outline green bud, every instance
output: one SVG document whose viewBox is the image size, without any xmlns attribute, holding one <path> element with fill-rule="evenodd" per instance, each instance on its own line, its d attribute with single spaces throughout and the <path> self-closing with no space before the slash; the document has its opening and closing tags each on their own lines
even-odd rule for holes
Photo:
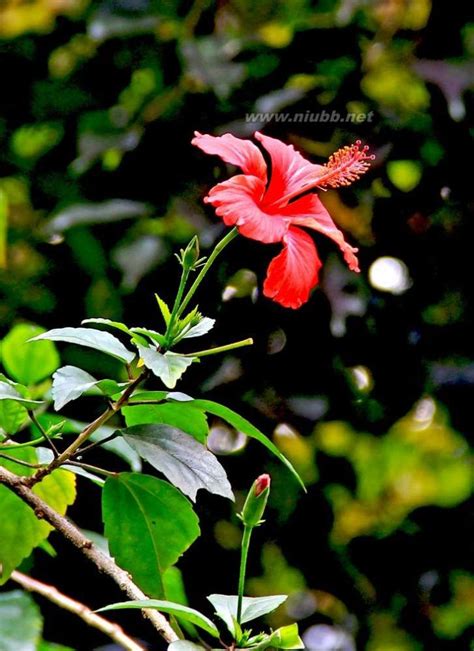
<svg viewBox="0 0 474 651">
<path fill-rule="evenodd" d="M 262 474 L 254 482 L 248 494 L 242 511 L 241 518 L 245 526 L 252 528 L 260 524 L 265 510 L 269 495 L 271 479 L 268 474 Z"/>
<path fill-rule="evenodd" d="M 200 249 L 198 237 L 194 236 L 185 249 L 182 253 L 182 257 L 181 257 L 183 268 L 191 270 L 194 269 L 196 264 L 199 260 Z"/>
</svg>

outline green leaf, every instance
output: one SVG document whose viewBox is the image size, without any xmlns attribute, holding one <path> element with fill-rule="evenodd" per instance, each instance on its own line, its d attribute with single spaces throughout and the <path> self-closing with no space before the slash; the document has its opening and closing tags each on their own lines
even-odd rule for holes
<svg viewBox="0 0 474 651">
<path fill-rule="evenodd" d="M 43 626 L 41 614 L 39 608 L 30 595 L 20 590 L 13 591 L 0 594 L 0 651 L 36 651 L 40 640 Z"/>
<path fill-rule="evenodd" d="M 179 339 L 193 338 L 202 336 L 206 334 L 214 327 L 215 323 L 215 319 L 204 317 L 199 323 L 192 327 L 181 335 Z"/>
<path fill-rule="evenodd" d="M 27 407 L 35 407 L 40 404 L 42 404 L 42 401 L 33 400 L 25 398 L 10 384 L 6 382 L 0 381 L 0 400 L 12 400 L 23 404 Z"/>
<path fill-rule="evenodd" d="M 182 573 L 178 567 L 174 566 L 168 569 L 163 575 L 164 597 L 169 601 L 180 604 L 184 606 L 188 606 L 188 602 L 185 588 Z M 180 623 L 182 628 L 192 639 L 196 639 L 199 636 L 195 626 L 190 622 L 183 619 Z"/>
<path fill-rule="evenodd" d="M 110 552 L 119 565 L 131 573 L 135 581 L 145 593 L 151 596 L 162 596 L 163 592 L 162 574 L 178 560 L 200 534 L 197 517 L 190 503 L 178 490 L 168 483 L 149 475 L 134 473 L 121 473 L 117 476 L 108 478 L 105 484 L 102 495 L 103 518 L 105 527 L 105 534 L 109 542 Z"/>
<path fill-rule="evenodd" d="M 129 335 L 132 335 L 130 328 L 124 324 L 120 322 L 98 317 L 99 318 L 92 318 L 84 319 L 80 324 L 87 324 L 91 323 L 95 324 L 102 325 L 115 329 L 119 330 Z"/>
<path fill-rule="evenodd" d="M 120 431 L 131 447 L 137 451 L 141 457 L 162 473 L 185 494 L 195 502 L 197 491 L 202 488 L 212 493 L 234 500 L 234 497 L 224 469 L 213 454 L 206 449 L 206 447 L 178 429 L 164 424 L 159 425 L 137 425 Z"/>
<path fill-rule="evenodd" d="M 268 613 L 272 612 L 288 599 L 287 595 L 276 595 L 272 596 L 255 598 L 247 597 L 243 597 L 241 619 L 241 625 L 258 618 Z M 223 620 L 231 633 L 235 636 L 235 622 L 237 619 L 238 596 L 232 595 L 212 594 L 207 597 L 215 609 L 216 615 Z"/>
<path fill-rule="evenodd" d="M 192 436 L 201 443 L 205 443 L 208 432 L 208 426 L 206 414 L 201 410 L 184 402 L 166 402 L 162 404 L 138 405 L 121 409 L 128 427 L 136 425 L 151 424 L 166 424 L 175 427 Z M 140 399 L 139 395 L 136 399 Z"/>
<path fill-rule="evenodd" d="M 135 354 L 127 349 L 118 339 L 109 333 L 91 328 L 80 328 L 65 327 L 51 330 L 32 338 L 32 341 L 45 340 L 66 342 L 95 349 L 112 356 L 124 363 L 131 363 L 135 357 Z"/>
<path fill-rule="evenodd" d="M 30 342 L 30 340 L 44 333 L 44 329 L 34 325 L 24 323 L 16 326 L 7 334 L 2 343 L 2 350 L 3 364 L 8 374 L 16 380 L 26 385 L 36 384 L 53 373 L 61 363 L 55 345 L 48 341 L 38 341 Z"/>
<path fill-rule="evenodd" d="M 257 440 L 276 456 L 290 471 L 304 489 L 306 491 L 303 481 L 293 466 L 280 451 L 273 442 L 247 420 L 229 408 L 213 401 L 198 399 L 189 403 L 224 420 L 237 430 Z"/>
<path fill-rule="evenodd" d="M 42 640 L 36 650 L 37 651 L 76 651 L 71 647 L 67 647 L 62 645 Z"/>
<path fill-rule="evenodd" d="M 162 354 L 152 347 L 144 347 L 138 344 L 139 354 L 145 366 L 151 370 L 155 375 L 161 379 L 164 385 L 168 388 L 173 389 L 178 381 L 185 371 L 195 360 L 195 358 L 182 356 L 169 352 Z"/>
<path fill-rule="evenodd" d="M 24 424 L 27 418 L 27 409 L 19 403 L 12 400 L 2 400 L 0 403 L 0 428 L 7 434 L 12 435 L 16 433 Z"/>
<path fill-rule="evenodd" d="M 72 366 L 66 366 L 59 369 L 54 373 L 53 378 L 52 393 L 54 401 L 54 407 L 57 412 L 68 403 L 80 397 L 81 395 L 95 387 L 101 388 L 101 383 L 104 387 L 108 395 L 119 392 L 121 386 L 112 380 L 98 380 L 82 369 Z"/>
<path fill-rule="evenodd" d="M 23 560 L 29 556 L 34 548 L 47 538 L 52 528 L 49 524 L 42 520 L 37 519 L 32 509 L 5 486 L 0 486 L 0 511 L 2 519 L 2 528 L 0 538 L 0 557 L 3 569 L 0 579 L 0 585 L 6 581 L 13 570 L 17 568 Z M 67 471 L 62 469 L 56 470 L 33 487 L 32 491 L 63 516 L 66 511 L 67 507 L 73 503 L 76 495 L 74 475 Z M 7 455 L 31 463 L 37 463 L 37 454 L 32 448 L 22 448 L 18 450 L 9 450 Z M 19 475 L 26 476 L 31 475 L 35 470 L 1 458 L 0 464 Z"/>
<path fill-rule="evenodd" d="M 165 323 L 167 327 L 168 325 L 171 317 L 171 313 L 168 306 L 158 295 L 159 294 L 155 294 L 156 299 Z"/>
<path fill-rule="evenodd" d="M 299 636 L 298 628 L 298 624 L 294 623 L 280 628 L 273 632 L 270 637 L 270 645 L 280 649 L 302 649 L 306 647 Z"/>
<path fill-rule="evenodd" d="M 164 613 L 168 613 L 174 615 L 178 620 L 182 619 L 194 624 L 216 638 L 220 637 L 219 631 L 212 621 L 198 611 L 180 604 L 164 600 L 149 599 L 151 600 L 138 600 L 114 603 L 98 610 L 95 612 L 103 612 L 112 610 L 131 609 L 144 609 L 144 608 L 157 610 Z"/>
<path fill-rule="evenodd" d="M 149 338 L 153 342 L 157 343 L 161 346 L 165 344 L 166 339 L 163 335 L 156 331 L 141 327 L 132 327 L 131 330 L 132 334 L 138 334 L 143 335 Z"/>
<path fill-rule="evenodd" d="M 205 651 L 205 647 L 199 645 L 195 643 L 185 640 L 178 640 L 171 643 L 168 647 L 168 651 Z"/>
</svg>

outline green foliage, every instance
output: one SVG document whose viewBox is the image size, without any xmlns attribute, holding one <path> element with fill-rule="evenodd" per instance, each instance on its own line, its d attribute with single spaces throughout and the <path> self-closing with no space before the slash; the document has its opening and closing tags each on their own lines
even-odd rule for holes
<svg viewBox="0 0 474 651">
<path fill-rule="evenodd" d="M 215 638 L 220 638 L 219 631 L 212 621 L 197 611 L 186 606 L 168 601 L 151 599 L 142 601 L 138 600 L 123 602 L 112 604 L 100 609 L 98 612 L 102 612 L 111 610 L 130 609 L 141 609 L 146 608 L 155 609 L 165 613 L 169 613 L 175 616 L 179 620 L 183 620 L 191 623 L 205 631 Z"/>
<path fill-rule="evenodd" d="M 2 361 L 6 372 L 16 380 L 26 385 L 33 385 L 51 375 L 59 366 L 59 356 L 53 344 L 47 341 L 36 341 L 30 344 L 30 339 L 41 336 L 45 331 L 40 327 L 29 324 L 19 324 L 12 329 L 2 341 Z"/>
<path fill-rule="evenodd" d="M 61 410 L 65 405 L 97 387 L 100 393 L 107 395 L 113 395 L 120 392 L 120 385 L 112 380 L 98 380 L 83 370 L 72 366 L 65 366 L 56 371 L 53 376 L 52 394 L 54 401 L 54 407 L 56 411 Z"/>
<path fill-rule="evenodd" d="M 0 651 L 33 651 L 37 651 L 41 637 L 42 627 L 42 619 L 39 608 L 28 594 L 19 590 L 8 592 L 0 593 Z"/>
<path fill-rule="evenodd" d="M 245 624 L 277 609 L 287 599 L 286 595 L 271 596 L 256 598 L 244 597 L 242 605 L 241 624 Z M 226 626 L 235 638 L 237 634 L 236 625 L 238 596 L 214 594 L 208 597 L 215 610 L 216 615 L 225 622 Z"/>
<path fill-rule="evenodd" d="M 185 494 L 195 501 L 197 492 L 201 488 L 213 493 L 234 500 L 233 493 L 224 469 L 213 454 L 207 450 L 205 446 L 177 428 L 162 424 L 154 425 L 136 425 L 120 431 L 131 447 L 139 453 L 141 457 L 162 473 Z"/>
<path fill-rule="evenodd" d="M 91 436 L 90 443 L 101 443 L 76 459 L 116 471 L 141 469 L 140 457 L 116 431 L 126 426 L 169 425 L 214 451 L 231 450 L 223 464 L 231 477 L 240 509 L 243 488 L 257 472 L 272 471 L 272 535 L 286 544 L 263 544 L 246 585 L 251 595 L 290 593 L 288 612 L 303 612 L 302 630 L 321 620 L 349 648 L 367 645 L 368 651 L 410 651 L 468 644 L 472 624 L 470 554 L 472 497 L 471 406 L 472 380 L 470 280 L 472 233 L 470 174 L 465 155 L 472 132 L 467 111 L 472 99 L 473 24 L 462 8 L 447 3 L 278 0 L 213 2 L 65 2 L 4 0 L 0 5 L 0 61 L 5 78 L 0 123 L 0 322 L 7 344 L 0 381 L 0 445 L 5 455 L 24 454 L 16 445 L 46 448 L 47 442 L 27 413 L 30 408 L 61 450 L 119 396 L 141 369 L 135 345 L 141 344 L 158 375 L 150 374 L 145 388 L 177 387 L 196 396 L 208 396 L 258 417 L 259 430 L 225 408 L 184 401 L 166 390 L 153 392 L 161 404 L 127 407 Z M 359 138 L 370 145 L 378 160 L 360 187 L 324 193 L 321 200 L 361 254 L 361 275 L 348 274 L 321 248 L 325 271 L 308 307 L 288 316 L 258 296 L 271 248 L 238 242 L 197 297 L 204 314 L 219 315 L 218 329 L 206 317 L 194 324 L 197 308 L 175 321 L 173 338 L 181 363 L 163 356 L 175 285 L 173 253 L 198 233 L 206 256 L 220 227 L 202 200 L 211 185 L 226 178 L 223 164 L 205 166 L 189 145 L 193 130 L 247 136 L 256 128 L 292 144 L 315 163 L 324 162 L 334 150 Z M 52 327 L 93 315 L 96 329 L 112 328 L 120 341 L 120 357 L 95 354 L 102 347 L 64 346 L 63 369 L 51 341 L 23 342 L 43 330 L 29 321 Z M 199 492 L 198 503 L 210 528 L 198 560 L 225 578 L 233 551 L 214 552 L 219 544 L 235 550 L 239 537 L 227 502 Z M 211 348 L 226 330 L 237 338 L 256 334 L 252 358 L 228 353 L 220 361 L 190 365 L 194 333 L 209 334 Z M 395 255 L 408 267 L 413 284 L 404 295 L 374 292 L 367 272 L 372 260 Z M 264 449 L 216 445 L 236 431 L 257 439 L 273 454 L 283 455 L 311 490 L 304 497 L 284 467 L 269 461 Z M 322 112 L 371 116 L 371 121 L 300 121 L 295 116 Z M 436 414 L 430 425 L 406 411 L 423 396 L 433 396 Z M 196 556 L 182 568 L 193 595 L 206 593 L 194 571 Z M 52 573 L 66 571 L 81 592 L 81 570 L 58 557 Z M 95 506 L 84 498 L 73 513 L 79 523 L 94 518 Z M 354 366 L 366 367 L 371 381 L 362 391 L 354 383 Z M 291 623 L 285 607 L 266 618 L 274 628 Z M 252 111 L 268 112 L 272 119 L 253 122 L 245 117 Z M 23 505 L 18 501 L 6 511 L 22 523 Z M 56 370 L 52 399 L 65 417 L 52 414 L 50 375 Z M 204 648 L 182 640 L 172 645 L 174 651 Z M 84 648 L 102 645 L 84 628 Z M 162 314 L 156 313 L 149 294 L 159 290 Z M 145 625 L 138 635 L 153 646 L 151 631 Z M 452 413 L 453 425 L 443 420 L 441 403 Z M 30 462 L 50 460 L 43 448 Z M 67 630 L 59 612 L 53 626 Z M 123 362 L 135 353 L 127 372 Z M 39 641 L 40 651 L 54 647 Z"/>
<path fill-rule="evenodd" d="M 127 349 L 118 339 L 109 333 L 89 328 L 78 328 L 66 327 L 62 328 L 54 329 L 34 337 L 34 341 L 46 340 L 66 342 L 95 349 L 112 356 L 124 363 L 131 363 L 136 355 Z"/>
<path fill-rule="evenodd" d="M 196 407 L 185 402 L 164 402 L 161 404 L 138 404 L 134 406 L 125 407 L 122 411 L 128 428 L 134 425 L 158 424 L 163 423 L 174 427 L 192 436 L 201 443 L 205 443 L 209 429 L 206 415 L 204 411 Z M 164 399 L 156 397 L 157 392 L 141 392 L 135 394 L 135 399 L 139 401 L 143 400 Z"/>
<path fill-rule="evenodd" d="M 449 507 L 468 499 L 472 492 L 472 457 L 463 439 L 450 427 L 443 410 L 427 397 L 415 409 L 393 426 L 387 434 L 379 438 L 352 431 L 345 423 L 324 423 L 317 428 L 315 434 L 318 447 L 328 454 L 345 457 L 350 460 L 356 473 L 357 485 L 354 497 L 343 486 L 332 486 L 327 489 L 335 511 L 333 535 L 336 542 L 343 543 L 357 536 L 369 534 L 387 535 L 402 524 L 414 509 L 430 504 Z"/>
<path fill-rule="evenodd" d="M 188 500 L 170 484 L 149 475 L 134 473 L 121 473 L 115 477 L 107 478 L 102 495 L 102 504 L 105 533 L 108 540 L 111 553 L 120 565 L 130 572 L 137 584 L 151 597 L 160 597 L 164 593 L 162 574 L 170 567 L 175 564 L 184 551 L 196 540 L 200 532 L 197 518 Z"/>
<path fill-rule="evenodd" d="M 194 400 L 191 404 L 226 421 L 236 429 L 250 437 L 257 440 L 270 451 L 286 466 L 304 489 L 304 484 L 296 471 L 291 464 L 273 443 L 261 432 L 247 420 L 228 408 L 213 401 L 200 399 Z"/>
<path fill-rule="evenodd" d="M 0 578 L 0 584 L 5 583 L 13 570 L 17 568 L 24 559 L 28 557 L 35 548 L 47 538 L 52 529 L 51 525 L 42 520 L 38 519 L 32 509 L 28 506 L 8 488 L 0 485 L 0 511 L 2 515 L 2 534 L 0 538 L 0 557 L 2 565 L 2 572 Z M 34 486 L 33 492 L 59 513 L 64 514 L 69 506 L 74 502 L 76 496 L 75 479 L 73 474 L 65 470 L 60 469 L 55 471 Z M 17 450 L 9 450 L 8 454 L 10 458 L 37 464 L 38 458 L 33 448 L 22 448 Z M 19 475 L 26 476 L 33 474 L 34 470 L 1 457 L 0 465 Z"/>
<path fill-rule="evenodd" d="M 171 389 L 175 388 L 177 382 L 188 368 L 196 359 L 192 357 L 186 357 L 169 352 L 163 354 L 159 353 L 156 349 L 150 346 L 145 347 L 138 344 L 139 357 L 143 360 L 143 364 L 153 372 L 157 377 L 161 379 L 163 383 L 166 387 Z"/>
</svg>

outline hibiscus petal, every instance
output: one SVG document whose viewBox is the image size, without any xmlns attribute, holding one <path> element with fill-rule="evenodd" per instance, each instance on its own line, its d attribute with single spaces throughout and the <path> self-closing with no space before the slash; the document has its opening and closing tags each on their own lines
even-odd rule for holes
<svg viewBox="0 0 474 651">
<path fill-rule="evenodd" d="M 343 253 L 345 261 L 351 270 L 356 272 L 360 271 L 359 267 L 358 260 L 355 254 L 359 250 L 345 241 L 343 233 L 337 227 L 317 195 L 313 194 L 309 194 L 291 203 L 283 210 L 278 211 L 283 215 L 288 217 L 292 223 L 301 226 L 305 226 L 321 233 L 325 235 L 337 243 Z"/>
<path fill-rule="evenodd" d="M 278 215 L 268 214 L 261 209 L 260 202 L 265 190 L 265 185 L 262 180 L 254 176 L 246 175 L 238 175 L 213 187 L 204 201 L 211 204 L 215 207 L 217 215 L 222 218 L 225 224 L 229 226 L 237 226 L 240 233 L 249 238 L 265 243 L 273 243 L 281 241 L 288 230 L 289 224 L 288 220 Z"/>
<path fill-rule="evenodd" d="M 304 191 L 304 187 L 316 180 L 325 170 L 324 166 L 311 164 L 298 153 L 292 145 L 287 145 L 279 140 L 264 135 L 257 131 L 254 136 L 259 140 L 270 155 L 272 164 L 271 178 L 264 201 L 267 206 L 274 204 L 279 206 L 287 204 L 286 195 L 293 195 Z"/>
<path fill-rule="evenodd" d="M 191 142 L 207 154 L 219 156 L 224 162 L 240 167 L 245 174 L 249 174 L 257 177 L 262 180 L 265 185 L 267 181 L 267 168 L 266 163 L 260 150 L 249 140 L 237 138 L 228 133 L 221 136 L 216 137 L 206 134 L 201 134 L 196 131 L 195 137 Z"/>
<path fill-rule="evenodd" d="M 321 264 L 315 245 L 310 235 L 298 228 L 290 227 L 284 238 L 284 247 L 281 253 L 272 260 L 268 268 L 267 276 L 264 283 L 264 295 L 271 298 L 285 307 L 296 309 L 308 300 L 311 289 L 318 283 L 318 274 Z"/>
</svg>

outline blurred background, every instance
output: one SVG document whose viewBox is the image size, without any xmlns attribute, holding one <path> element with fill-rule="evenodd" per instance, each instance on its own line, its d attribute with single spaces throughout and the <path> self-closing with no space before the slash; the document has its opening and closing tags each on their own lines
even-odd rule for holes
<svg viewBox="0 0 474 651">
<path fill-rule="evenodd" d="M 205 254 L 225 229 L 201 201 L 209 187 L 229 174 L 224 165 L 189 145 L 194 130 L 249 137 L 256 128 L 296 146 L 308 159 L 321 164 L 335 149 L 361 138 L 378 157 L 370 172 L 351 188 L 324 193 L 322 199 L 350 242 L 360 247 L 361 275 L 348 273 L 332 242 L 316 240 L 325 263 L 321 285 L 302 310 L 286 310 L 259 295 L 266 267 L 277 248 L 237 238 L 215 268 L 199 298 L 202 313 L 219 320 L 205 347 L 252 335 L 255 347 L 223 358 L 211 358 L 187 372 L 181 390 L 220 401 L 241 412 L 273 438 L 306 480 L 309 492 L 303 495 L 285 469 L 271 460 L 264 449 L 214 420 L 210 439 L 241 498 L 258 473 L 271 472 L 273 484 L 267 523 L 257 531 L 250 566 L 249 595 L 290 593 L 289 603 L 268 622 L 274 626 L 298 620 L 307 648 L 313 651 L 437 651 L 470 649 L 474 634 L 474 584 L 473 415 L 472 303 L 470 298 L 472 247 L 472 88 L 474 81 L 474 18 L 464 3 L 423 0 L 220 0 L 0 0 L 0 325 L 2 337 L 16 322 L 27 321 L 46 327 L 77 326 L 84 317 L 101 316 L 158 329 L 160 322 L 153 291 L 170 300 L 178 282 L 178 266 L 172 254 L 197 232 Z M 204 534 L 180 562 L 190 604 L 206 611 L 205 594 L 236 591 L 240 532 L 232 507 L 222 499 L 202 493 L 197 506 Z M 34 574 L 96 608 L 121 596 L 55 534 L 50 539 L 59 556 L 36 552 Z M 37 599 L 44 615 L 44 638 L 85 651 L 101 646 L 105 639 L 55 607 Z M 82 527 L 101 533 L 98 490 L 80 479 L 80 498 L 70 514 Z M 62 360 L 98 373 L 97 357 L 90 351 L 65 346 Z M 116 617 L 155 650 L 152 632 L 136 613 Z M 294 118 L 323 111 L 366 116 L 355 123 Z M 68 412 L 84 421 L 95 416 L 100 405 L 90 401 Z M 120 470 L 120 462 L 101 451 L 95 461 Z M 99 371 L 118 378 L 114 362 Z"/>
</svg>

